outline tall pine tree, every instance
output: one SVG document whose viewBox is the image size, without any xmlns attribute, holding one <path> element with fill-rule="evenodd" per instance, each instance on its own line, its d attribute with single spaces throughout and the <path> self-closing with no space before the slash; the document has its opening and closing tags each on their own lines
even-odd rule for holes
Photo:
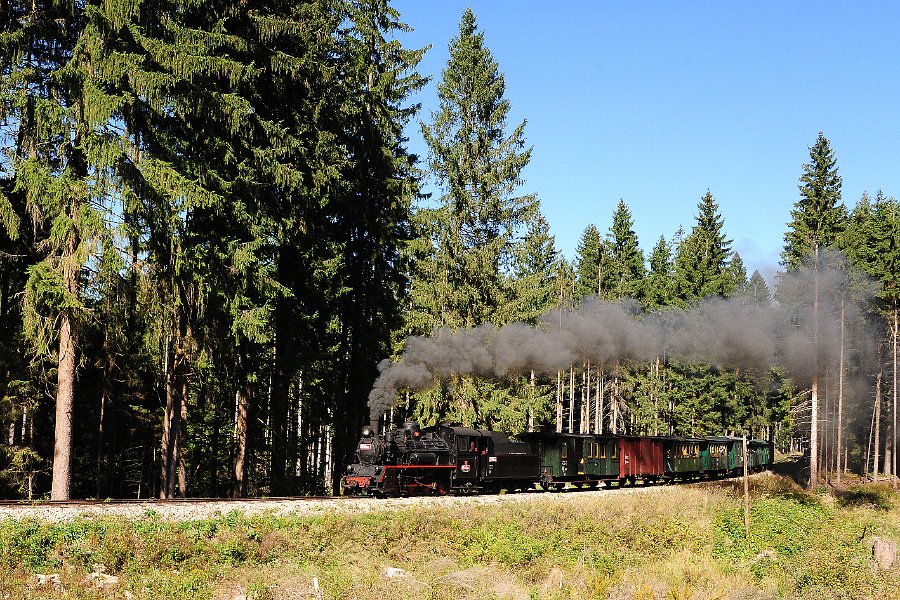
<svg viewBox="0 0 900 600">
<path fill-rule="evenodd" d="M 794 205 L 785 238 L 785 245 L 782 255 L 782 263 L 789 271 L 818 260 L 818 249 L 835 247 L 840 235 L 846 225 L 846 210 L 841 201 L 841 192 L 842 180 L 838 173 L 837 162 L 829 141 L 820 131 L 815 143 L 809 150 L 810 162 L 804 164 L 799 186 L 800 198 Z"/>
<path fill-rule="evenodd" d="M 724 221 L 718 211 L 718 205 L 708 190 L 698 203 L 698 212 L 696 222 L 688 236 L 682 240 L 678 247 L 675 259 L 675 281 L 677 298 L 685 304 L 710 296 L 724 296 L 730 293 L 734 285 L 733 276 L 729 269 L 729 259 L 731 255 L 731 243 L 723 231 Z"/>
<path fill-rule="evenodd" d="M 671 247 L 664 237 L 661 235 L 651 254 L 649 261 L 650 267 L 644 287 L 644 305 L 648 310 L 652 310 L 669 305 L 672 301 L 673 285 L 673 268 Z"/>
<path fill-rule="evenodd" d="M 575 294 L 578 299 L 590 295 L 596 295 L 600 293 L 599 283 L 603 248 L 600 234 L 595 225 L 589 224 L 583 232 L 576 248 L 576 254 L 574 263 L 576 273 Z"/>
<path fill-rule="evenodd" d="M 819 320 L 820 289 L 819 274 L 826 249 L 834 247 L 838 242 L 845 227 L 846 211 L 841 201 L 841 189 L 842 181 L 839 175 L 835 156 L 828 140 L 820 131 L 816 141 L 809 149 L 810 162 L 804 164 L 799 187 L 800 197 L 791 212 L 792 218 L 785 236 L 785 247 L 782 253 L 782 263 L 789 272 L 804 266 L 812 267 L 815 274 L 809 296 L 812 328 L 810 341 L 813 349 L 813 369 L 811 385 L 810 472 L 808 485 L 812 487 L 818 483 L 818 454 L 819 434 L 818 395 L 820 371 L 819 356 Z"/>
<path fill-rule="evenodd" d="M 462 16 L 458 35 L 450 42 L 450 56 L 438 87 L 439 109 L 433 113 L 431 125 L 422 124 L 422 131 L 429 148 L 428 166 L 443 191 L 439 207 L 425 212 L 434 248 L 435 275 L 444 280 L 439 286 L 423 280 L 414 285 L 416 295 L 429 295 L 432 289 L 443 296 L 428 303 L 441 312 L 432 315 L 434 325 L 470 327 L 496 319 L 498 309 L 508 300 L 508 291 L 504 283 L 504 272 L 513 254 L 517 232 L 537 207 L 532 195 L 516 195 L 532 150 L 525 148 L 524 121 L 507 133 L 507 118 L 511 105 L 505 97 L 505 81 L 477 26 L 474 14 L 468 8 Z"/>
<path fill-rule="evenodd" d="M 611 299 L 631 298 L 638 300 L 642 298 L 645 270 L 644 257 L 639 245 L 637 236 L 633 229 L 634 225 L 630 210 L 624 201 L 620 200 L 614 213 L 607 240 L 608 253 L 601 265 L 601 287 L 604 297 Z"/>
</svg>

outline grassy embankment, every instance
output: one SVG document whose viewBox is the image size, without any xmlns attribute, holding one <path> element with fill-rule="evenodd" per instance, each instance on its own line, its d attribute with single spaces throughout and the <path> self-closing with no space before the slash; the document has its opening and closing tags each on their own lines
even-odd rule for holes
<svg viewBox="0 0 900 600">
<path fill-rule="evenodd" d="M 246 598 L 769 598 L 900 598 L 900 567 L 892 572 L 875 569 L 870 555 L 873 536 L 900 540 L 900 501 L 885 487 L 856 488 L 841 494 L 808 494 L 785 478 L 763 475 L 752 482 L 751 539 L 744 540 L 742 504 L 735 481 L 665 489 L 643 494 L 611 494 L 599 498 L 575 493 L 548 495 L 526 503 L 504 503 L 502 507 L 420 508 L 388 513 L 248 518 L 233 514 L 205 521 L 166 523 L 151 515 L 138 520 L 94 519 L 62 523 L 0 521 L 0 598 L 234 598 L 242 593 Z M 98 562 L 120 580 L 113 588 L 100 591 L 84 580 Z M 36 573 L 60 573 L 60 587 L 35 582 Z M 403 568 L 409 575 L 386 578 L 387 567 Z"/>
</svg>

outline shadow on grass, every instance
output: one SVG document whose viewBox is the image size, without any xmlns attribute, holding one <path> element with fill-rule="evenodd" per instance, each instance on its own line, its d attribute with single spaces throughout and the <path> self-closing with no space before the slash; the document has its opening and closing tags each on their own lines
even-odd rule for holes
<svg viewBox="0 0 900 600">
<path fill-rule="evenodd" d="M 869 484 L 869 485 L 844 489 L 838 489 L 834 491 L 835 498 L 842 507 L 869 507 L 877 510 L 888 511 L 893 507 L 894 502 L 893 493 L 889 485 L 885 484 Z"/>
<path fill-rule="evenodd" d="M 808 461 L 799 455 L 785 455 L 779 457 L 768 471 L 774 476 L 757 476 L 750 479 L 749 488 L 751 495 L 778 497 L 793 500 L 805 505 L 821 505 L 820 500 L 816 494 L 806 489 L 805 484 L 808 479 Z M 708 482 L 710 486 L 728 490 L 738 496 L 743 495 L 743 484 L 741 476 L 733 479 Z"/>
<path fill-rule="evenodd" d="M 790 479 L 799 486 L 805 487 L 809 480 L 809 462 L 807 457 L 799 454 L 785 454 L 777 457 L 776 460 L 769 470 L 773 473 Z"/>
</svg>

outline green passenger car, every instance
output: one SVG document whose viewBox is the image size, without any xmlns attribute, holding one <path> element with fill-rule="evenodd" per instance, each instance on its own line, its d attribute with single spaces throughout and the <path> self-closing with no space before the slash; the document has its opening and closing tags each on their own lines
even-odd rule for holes
<svg viewBox="0 0 900 600">
<path fill-rule="evenodd" d="M 580 472 L 592 481 L 609 481 L 618 479 L 620 469 L 618 439 L 611 436 L 590 436 L 583 440 L 582 455 L 580 466 Z"/>
<path fill-rule="evenodd" d="M 701 459 L 701 470 L 704 475 L 711 477 L 719 477 L 727 475 L 733 468 L 734 454 L 734 438 L 726 437 L 711 437 L 705 439 L 701 445 L 700 449 Z"/>
<path fill-rule="evenodd" d="M 704 440 L 695 438 L 669 438 L 664 442 L 665 456 L 665 473 L 668 478 L 684 480 L 698 478 L 702 471 L 701 448 Z"/>
<path fill-rule="evenodd" d="M 765 469 L 772 465 L 774 457 L 774 445 L 770 442 L 764 440 L 752 439 L 748 441 L 748 451 L 749 459 L 748 468 L 752 471 L 760 471 Z"/>
<path fill-rule="evenodd" d="M 604 481 L 619 480 L 619 458 L 618 441 L 616 437 L 576 434 L 559 434 L 525 433 L 519 438 L 536 445 L 541 461 L 541 484 L 543 488 L 562 489 L 569 485 L 577 487 L 595 486 Z"/>
<path fill-rule="evenodd" d="M 748 464 L 747 462 L 748 471 L 753 472 L 764 470 L 768 468 L 772 465 L 774 457 L 774 444 L 765 440 L 749 439 L 747 443 Z M 742 440 L 736 437 L 733 446 L 733 457 L 730 461 L 732 474 L 740 476 L 743 470 L 742 454 L 743 456 Z"/>
</svg>

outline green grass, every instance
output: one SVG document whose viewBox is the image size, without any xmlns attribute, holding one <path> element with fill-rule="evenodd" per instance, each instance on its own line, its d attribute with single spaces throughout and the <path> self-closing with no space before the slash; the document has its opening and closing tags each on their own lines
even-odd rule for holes
<svg viewBox="0 0 900 600">
<path fill-rule="evenodd" d="M 900 575 L 872 568 L 871 537 L 900 539 L 900 502 L 886 487 L 853 488 L 833 495 L 808 493 L 783 478 L 766 476 L 754 480 L 749 539 L 744 536 L 742 503 L 732 482 L 660 489 L 648 494 L 611 494 L 598 498 L 571 493 L 494 506 L 465 506 L 345 515 L 243 517 L 236 512 L 209 520 L 169 523 L 151 513 L 138 520 L 103 518 L 54 523 L 35 521 L 0 521 L 0 598 L 107 598 L 113 595 L 84 580 L 97 563 L 119 578 L 114 597 L 123 597 L 126 590 L 135 598 L 234 598 L 237 594 L 260 599 L 316 597 L 316 584 L 322 598 L 816 598 L 900 598 Z M 60 573 L 61 588 L 35 583 L 36 574 Z M 386 567 L 405 569 L 407 577 L 385 577 Z"/>
</svg>

